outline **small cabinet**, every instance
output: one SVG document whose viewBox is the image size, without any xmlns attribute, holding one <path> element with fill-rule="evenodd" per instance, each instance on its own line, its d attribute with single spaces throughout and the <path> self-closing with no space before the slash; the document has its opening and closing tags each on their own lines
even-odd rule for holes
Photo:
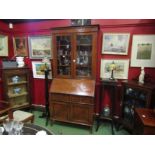
<svg viewBox="0 0 155 155">
<path fill-rule="evenodd" d="M 82 27 L 72 27 L 60 28 L 56 28 L 52 30 L 53 42 L 54 48 L 53 46 L 53 50 L 54 59 L 53 57 L 54 73 L 54 77 L 58 78 L 95 78 L 96 73 L 96 60 L 97 40 L 97 35 L 98 27 L 96 26 L 84 26 Z"/>
<path fill-rule="evenodd" d="M 122 122 L 124 126 L 128 128 L 128 129 L 132 131 L 134 126 L 135 112 L 135 108 L 153 108 L 155 103 L 154 94 L 155 96 L 155 85 L 147 83 L 143 84 L 137 83 L 139 82 L 131 81 L 127 81 L 122 83 L 123 85 L 123 91 L 122 108 Z"/>
<path fill-rule="evenodd" d="M 94 80 L 90 80 L 82 79 L 84 80 L 76 79 L 53 79 L 52 86 L 51 84 L 50 91 L 50 118 L 52 121 L 57 120 L 55 121 L 67 122 L 77 124 L 85 125 L 91 127 L 92 127 L 93 123 L 94 100 L 95 82 Z"/>
<path fill-rule="evenodd" d="M 3 88 L 4 99 L 10 103 L 14 109 L 19 109 L 29 107 L 31 104 L 30 97 L 29 74 L 29 69 L 27 68 L 5 68 L 7 69 L 2 69 Z"/>
</svg>

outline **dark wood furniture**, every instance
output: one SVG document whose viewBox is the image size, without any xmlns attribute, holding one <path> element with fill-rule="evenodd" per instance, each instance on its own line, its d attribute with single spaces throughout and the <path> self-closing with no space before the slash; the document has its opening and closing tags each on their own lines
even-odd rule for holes
<svg viewBox="0 0 155 155">
<path fill-rule="evenodd" d="M 154 135 L 155 133 L 155 110 L 151 109 L 143 108 L 136 108 L 135 111 L 134 129 L 134 134 L 147 135 Z"/>
<path fill-rule="evenodd" d="M 54 78 L 49 92 L 50 94 L 50 101 L 49 99 L 50 105 L 50 117 L 52 121 L 58 121 L 71 123 L 83 125 L 87 126 L 92 127 L 93 123 L 94 107 L 95 86 L 95 82 L 94 80 L 78 79 L 58 79 Z"/>
<path fill-rule="evenodd" d="M 118 83 L 117 80 L 103 79 L 100 82 L 100 108 L 101 112 L 100 110 L 99 115 L 97 118 L 97 126 L 96 131 L 97 131 L 100 125 L 100 122 L 106 120 L 111 122 L 112 135 L 113 133 L 114 135 L 114 128 L 113 130 L 114 122 L 114 108 L 116 100 L 115 98 L 116 94 L 117 88 Z M 103 95 L 105 90 L 110 90 L 110 94 L 111 104 L 109 106 L 109 111 L 104 111 L 104 107 L 105 108 L 102 104 L 103 96 L 105 95 Z"/>
<path fill-rule="evenodd" d="M 8 102 L 0 100 L 0 124 L 3 123 L 4 120 L 9 117 L 11 120 L 13 117 L 12 108 L 11 107 L 8 103 Z"/>
<path fill-rule="evenodd" d="M 97 42 L 97 36 L 98 26 L 78 26 L 74 27 L 70 27 L 56 28 L 52 29 L 53 45 L 53 64 L 54 78 L 88 78 L 95 79 L 96 75 L 96 62 Z"/>
<path fill-rule="evenodd" d="M 30 87 L 30 82 L 29 73 L 29 69 L 25 67 L 21 68 L 10 68 L 2 69 L 2 74 L 3 86 L 3 90 L 4 100 L 10 102 L 13 109 L 20 109 L 28 107 L 32 106 L 31 105 L 31 101 L 30 96 L 31 98 Z"/>
<path fill-rule="evenodd" d="M 17 121 L 20 121 L 24 123 L 29 122 L 33 123 L 34 121 L 34 114 L 30 113 L 25 111 L 17 110 L 14 111 L 14 109 L 9 102 L 1 100 L 0 101 L 0 122 L 1 124 L 4 120 L 9 119 L 13 119 Z"/>
<path fill-rule="evenodd" d="M 49 91 L 50 95 L 50 116 L 51 120 L 55 120 L 59 121 L 72 123 L 84 125 L 92 127 L 93 121 L 94 104 L 95 88 L 96 69 L 97 37 L 98 30 L 98 26 L 92 25 L 94 26 L 84 26 L 64 27 L 56 28 L 52 29 L 53 45 L 53 76 L 54 78 Z"/>
<path fill-rule="evenodd" d="M 123 83 L 122 81 L 123 89 L 122 107 L 122 118 L 121 122 L 125 128 L 126 128 L 130 131 L 133 132 L 134 124 L 134 118 L 135 118 L 134 114 L 135 108 L 153 108 L 155 105 L 155 97 L 154 99 L 155 91 L 155 85 L 150 83 L 147 83 L 141 84 L 135 81 L 124 81 Z"/>
<path fill-rule="evenodd" d="M 49 89 L 49 83 L 48 79 L 49 81 L 48 76 L 51 71 L 50 69 L 46 69 L 44 70 L 45 76 L 45 112 L 43 112 L 41 116 L 38 117 L 43 118 L 45 117 L 46 119 L 46 124 L 45 122 L 46 126 L 48 125 L 49 115 L 50 117 L 49 106 L 49 91 L 48 93 Z"/>
</svg>

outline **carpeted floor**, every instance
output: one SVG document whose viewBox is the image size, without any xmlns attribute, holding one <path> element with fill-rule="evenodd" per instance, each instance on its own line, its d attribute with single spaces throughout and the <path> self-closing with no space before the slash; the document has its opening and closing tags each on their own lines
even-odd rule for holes
<svg viewBox="0 0 155 155">
<path fill-rule="evenodd" d="M 89 128 L 88 127 L 76 125 L 72 124 L 56 122 L 55 123 L 51 125 L 51 123 L 49 120 L 48 126 L 45 126 L 45 120 L 46 122 L 45 118 L 40 118 L 38 117 L 42 115 L 42 112 L 38 111 L 33 111 L 33 112 L 35 116 L 34 124 L 36 124 L 47 128 L 47 129 L 51 131 L 56 135 L 111 135 L 111 127 L 110 123 L 106 122 L 103 122 L 100 126 L 97 132 L 95 131 L 96 125 L 96 124 L 94 121 L 93 132 L 91 133 Z M 126 130 L 122 129 L 118 131 L 115 130 L 115 135 L 129 135 L 129 134 Z"/>
</svg>

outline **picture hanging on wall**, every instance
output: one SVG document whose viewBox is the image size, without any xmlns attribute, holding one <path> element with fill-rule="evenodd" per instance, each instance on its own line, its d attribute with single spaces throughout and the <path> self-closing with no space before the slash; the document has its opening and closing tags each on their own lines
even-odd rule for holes
<svg viewBox="0 0 155 155">
<path fill-rule="evenodd" d="M 44 69 L 45 71 L 46 67 L 49 67 L 47 68 L 51 70 L 51 64 L 49 63 L 46 64 L 40 61 L 32 61 L 32 68 L 33 74 L 33 78 L 36 78 L 45 79 L 45 74 Z M 51 79 L 52 79 L 52 74 L 50 70 L 48 78 Z"/>
<path fill-rule="evenodd" d="M 28 36 L 29 50 L 29 54 L 31 59 L 42 59 L 44 57 L 52 58 L 52 40 L 51 36 L 30 36 L 29 38 Z"/>
<path fill-rule="evenodd" d="M 155 54 L 155 35 L 133 35 L 132 44 L 131 58 L 131 62 L 130 66 L 135 67 L 155 67 L 155 60 L 154 62 Z"/>
<path fill-rule="evenodd" d="M 128 33 L 105 33 L 103 34 L 102 47 L 102 54 L 108 54 L 123 55 L 127 55 L 128 53 L 128 47 L 130 34 Z"/>
<path fill-rule="evenodd" d="M 118 59 L 120 60 L 116 59 L 101 59 L 100 75 L 100 78 L 111 78 L 111 65 L 114 64 L 115 64 L 115 67 L 113 71 L 113 75 L 115 79 L 128 79 L 128 73 L 129 65 L 129 61 L 128 59 L 122 60 Z"/>
<path fill-rule="evenodd" d="M 2 35 L 0 35 L 0 56 L 8 56 L 8 36 Z"/>
<path fill-rule="evenodd" d="M 13 40 L 14 50 L 15 56 L 24 56 L 24 57 L 28 56 L 27 40 L 27 38 L 25 37 L 14 37 Z"/>
</svg>

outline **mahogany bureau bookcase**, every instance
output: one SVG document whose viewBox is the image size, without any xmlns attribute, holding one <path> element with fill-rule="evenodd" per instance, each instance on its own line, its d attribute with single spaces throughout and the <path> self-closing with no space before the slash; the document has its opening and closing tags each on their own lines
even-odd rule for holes
<svg viewBox="0 0 155 155">
<path fill-rule="evenodd" d="M 50 97 L 49 101 L 50 105 L 49 107 L 50 113 L 50 119 L 52 120 L 84 125 L 87 126 L 92 127 L 93 123 L 94 104 L 95 90 L 96 68 L 97 47 L 97 43 L 98 25 L 88 25 L 86 26 L 76 26 L 53 28 L 52 31 L 53 57 L 53 80 L 50 87 L 49 94 Z"/>
</svg>

